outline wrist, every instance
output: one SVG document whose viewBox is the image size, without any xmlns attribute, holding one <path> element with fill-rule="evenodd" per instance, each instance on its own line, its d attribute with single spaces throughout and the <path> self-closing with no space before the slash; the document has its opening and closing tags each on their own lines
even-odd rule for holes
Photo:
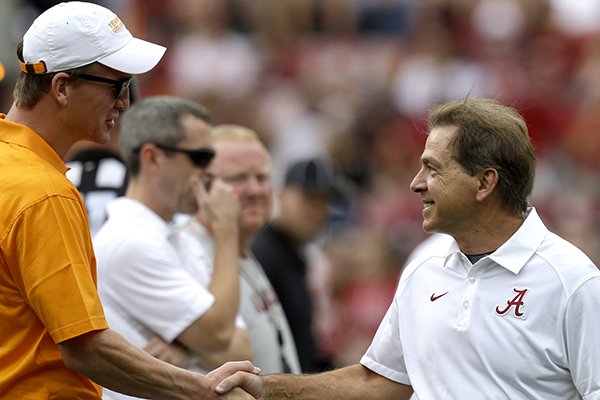
<svg viewBox="0 0 600 400">
<path fill-rule="evenodd" d="M 233 221 L 223 220 L 212 220 L 211 223 L 211 229 L 215 236 L 222 235 L 230 235 L 234 234 L 237 235 L 239 229 L 237 220 Z"/>
</svg>

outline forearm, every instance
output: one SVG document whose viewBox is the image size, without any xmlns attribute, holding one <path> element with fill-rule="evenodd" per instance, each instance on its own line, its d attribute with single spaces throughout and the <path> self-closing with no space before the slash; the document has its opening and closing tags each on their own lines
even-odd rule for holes
<svg viewBox="0 0 600 400">
<path fill-rule="evenodd" d="M 412 394 L 412 387 L 393 382 L 373 372 L 358 363 L 357 365 L 313 375 L 291 375 L 287 374 L 267 375 L 262 378 L 264 394 L 263 399 L 268 400 L 290 399 L 303 400 L 319 400 L 323 399 L 334 400 L 346 400 L 351 399 L 364 400 L 368 399 L 387 400 L 408 400 Z"/>
<path fill-rule="evenodd" d="M 61 352 L 67 366 L 85 375 L 97 383 L 112 390 L 143 398 L 160 398 L 187 399 L 192 393 L 207 399 L 213 398 L 214 394 L 209 381 L 206 377 L 172 366 L 153 357 L 132 345 L 112 330 L 103 330 L 90 333 L 59 344 Z"/>
<path fill-rule="evenodd" d="M 154 357 L 173 365 L 183 368 L 188 368 L 191 361 L 191 356 L 185 347 L 176 342 L 170 343 L 165 342 L 161 337 L 156 336 L 150 340 L 143 350 L 145 351 Z"/>
<path fill-rule="evenodd" d="M 214 250 L 213 271 L 209 288 L 215 299 L 215 303 L 213 307 L 217 316 L 218 321 L 213 321 L 212 325 L 218 327 L 224 324 L 232 328 L 239 308 L 240 295 L 239 268 L 239 244 L 238 231 L 237 227 L 228 226 L 214 230 Z"/>
<path fill-rule="evenodd" d="M 244 360 L 251 360 L 253 357 L 253 352 L 251 343 L 245 330 L 237 328 L 229 348 L 224 352 L 198 355 L 198 363 L 204 370 L 211 370 L 216 368 L 229 361 Z"/>
<path fill-rule="evenodd" d="M 187 348 L 197 354 L 213 353 L 226 351 L 230 346 L 236 328 L 235 322 L 239 306 L 239 265 L 237 225 L 223 223 L 213 233 L 215 250 L 211 280 L 208 289 L 214 298 L 214 303 L 208 310 L 181 333 L 176 339 Z"/>
</svg>

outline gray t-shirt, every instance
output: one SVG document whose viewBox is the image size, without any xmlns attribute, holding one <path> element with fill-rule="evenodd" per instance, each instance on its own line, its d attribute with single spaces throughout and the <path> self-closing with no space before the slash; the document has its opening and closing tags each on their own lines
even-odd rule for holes
<svg viewBox="0 0 600 400">
<path fill-rule="evenodd" d="M 252 255 L 240 259 L 240 282 L 241 296 L 240 313 L 247 326 L 247 332 L 253 346 L 254 356 L 253 363 L 262 369 L 262 373 L 276 373 L 280 372 L 293 373 L 300 373 L 301 371 L 293 338 L 285 315 L 276 294 L 258 261 Z"/>
<path fill-rule="evenodd" d="M 240 305 L 239 312 L 246 325 L 246 329 L 253 348 L 253 364 L 261 369 L 261 373 L 265 374 L 276 373 L 301 373 L 301 370 L 293 338 L 285 314 L 274 290 L 262 268 L 253 255 L 249 254 L 240 258 Z M 191 218 L 186 224 L 185 230 L 199 240 L 211 258 L 214 257 L 214 241 L 207 231 L 195 218 Z"/>
</svg>

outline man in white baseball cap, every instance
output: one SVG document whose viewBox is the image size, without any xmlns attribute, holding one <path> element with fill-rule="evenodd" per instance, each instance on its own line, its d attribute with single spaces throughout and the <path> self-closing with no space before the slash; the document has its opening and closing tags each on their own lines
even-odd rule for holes
<svg viewBox="0 0 600 400">
<path fill-rule="evenodd" d="M 37 18 L 23 37 L 21 64 L 22 71 L 29 74 L 50 73 L 71 70 L 97 62 L 120 72 L 131 74 L 145 73 L 154 67 L 162 57 L 166 49 L 162 46 L 133 37 L 116 14 L 101 6 L 91 3 L 75 2 L 61 3 L 49 9 Z"/>
<path fill-rule="evenodd" d="M 132 37 L 120 19 L 108 9 L 91 3 L 69 2 L 52 7 L 37 18 L 26 33 L 17 51 L 22 71 L 14 90 L 14 102 L 7 114 L 0 114 L 0 264 L 0 399 L 46 399 L 53 398 L 99 400 L 102 396 L 101 385 L 122 393 L 145 398 L 217 398 L 213 389 L 220 377 L 237 368 L 257 372 L 250 362 L 229 363 L 205 376 L 171 366 L 134 347 L 108 327 L 96 288 L 96 263 L 84 204 L 77 190 L 65 176 L 64 157 L 73 144 L 81 140 L 106 143 L 118 115 L 129 107 L 129 85 L 134 74 L 147 72 L 157 64 L 165 51 L 164 47 Z M 240 390 L 231 399 L 248 399 L 250 395 Z"/>
</svg>

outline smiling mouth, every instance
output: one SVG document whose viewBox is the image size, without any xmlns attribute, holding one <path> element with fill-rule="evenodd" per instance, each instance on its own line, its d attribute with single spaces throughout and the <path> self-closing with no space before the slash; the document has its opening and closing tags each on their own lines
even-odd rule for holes
<svg viewBox="0 0 600 400">
<path fill-rule="evenodd" d="M 265 207 L 264 205 L 254 204 L 247 204 L 249 205 L 245 205 L 242 207 L 244 210 L 253 211 L 262 211 L 266 208 Z"/>
<path fill-rule="evenodd" d="M 433 201 L 423 201 L 422 204 L 423 206 L 423 210 L 425 210 L 429 208 L 435 204 Z"/>
</svg>

